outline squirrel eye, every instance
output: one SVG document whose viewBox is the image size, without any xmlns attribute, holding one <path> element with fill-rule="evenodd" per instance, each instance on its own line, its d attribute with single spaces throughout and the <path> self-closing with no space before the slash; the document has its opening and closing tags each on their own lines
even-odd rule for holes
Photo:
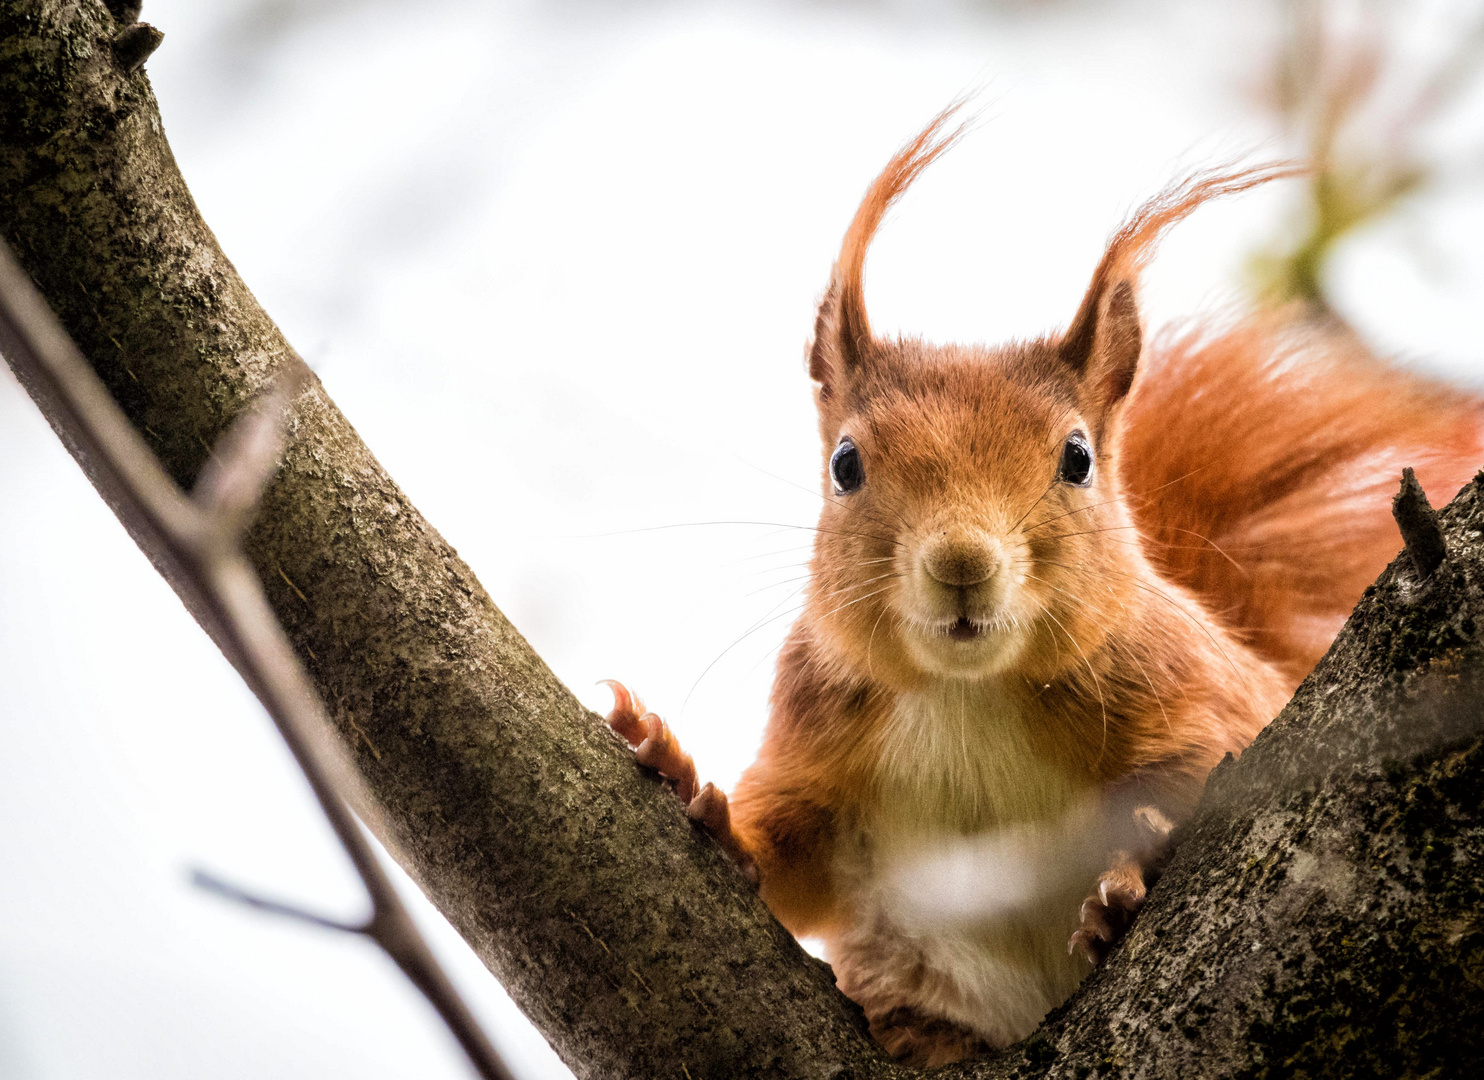
<svg viewBox="0 0 1484 1080">
<path fill-rule="evenodd" d="M 1067 439 L 1063 447 L 1058 476 L 1061 481 L 1077 486 L 1085 487 L 1090 483 L 1093 469 L 1093 458 L 1092 449 L 1085 435 L 1080 431 L 1074 431 Z"/>
<path fill-rule="evenodd" d="M 849 494 L 860 488 L 865 478 L 859 451 L 853 441 L 847 436 L 842 437 L 830 459 L 830 475 L 837 495 Z"/>
</svg>

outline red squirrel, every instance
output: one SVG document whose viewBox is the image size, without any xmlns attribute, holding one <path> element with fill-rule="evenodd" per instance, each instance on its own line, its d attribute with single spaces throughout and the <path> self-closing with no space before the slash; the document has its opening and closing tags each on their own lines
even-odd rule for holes
<svg viewBox="0 0 1484 1080">
<path fill-rule="evenodd" d="M 861 290 L 866 251 L 886 211 L 963 130 L 948 132 L 951 106 L 896 155 L 869 189 L 846 234 L 807 349 L 822 441 L 824 507 L 816 535 L 806 605 L 781 652 L 761 752 L 728 797 L 698 777 L 667 726 L 618 683 L 609 720 L 756 882 L 770 908 L 794 935 L 821 938 L 841 989 L 864 1008 L 874 1036 L 897 1058 L 936 1065 L 1022 1038 L 1086 976 L 1140 908 L 1169 830 L 1191 811 L 1212 766 L 1250 743 L 1321 656 L 1365 588 L 1400 548 L 1388 501 L 1404 464 L 1431 490 L 1452 493 L 1484 462 L 1484 401 L 1378 362 L 1345 333 L 1279 313 L 1146 335 L 1135 298 L 1140 272 L 1162 232 L 1209 199 L 1246 190 L 1292 171 L 1273 166 L 1199 174 L 1149 200 L 1113 235 L 1067 331 L 991 349 L 873 335 Z"/>
</svg>

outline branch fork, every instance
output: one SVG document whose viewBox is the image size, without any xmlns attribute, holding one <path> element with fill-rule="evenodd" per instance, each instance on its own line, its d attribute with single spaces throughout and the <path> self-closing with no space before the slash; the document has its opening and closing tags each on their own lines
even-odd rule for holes
<svg viewBox="0 0 1484 1080">
<path fill-rule="evenodd" d="M 371 938 L 387 953 L 434 1006 L 485 1080 L 513 1080 L 511 1075 L 425 943 L 343 796 L 357 775 L 334 737 L 321 701 L 297 659 L 241 547 L 241 539 L 278 467 L 286 410 L 312 380 L 307 368 L 297 356 L 283 366 L 260 398 L 235 419 L 212 452 L 189 497 L 180 491 L 116 404 L 6 246 L 0 242 L 0 349 L 32 390 L 43 395 L 66 417 L 69 433 L 96 470 L 109 477 L 124 510 L 156 537 L 158 553 L 194 592 L 211 618 L 219 645 L 273 718 L 370 895 L 372 914 L 363 925 L 345 923 L 262 898 L 199 871 L 193 876 L 197 885 L 256 908 Z"/>
</svg>

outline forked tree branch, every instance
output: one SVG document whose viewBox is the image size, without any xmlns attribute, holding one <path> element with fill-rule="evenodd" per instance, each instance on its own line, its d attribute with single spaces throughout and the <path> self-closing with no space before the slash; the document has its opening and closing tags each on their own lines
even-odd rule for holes
<svg viewBox="0 0 1484 1080">
<path fill-rule="evenodd" d="M 176 580 L 187 584 L 216 626 L 227 655 L 273 719 L 370 896 L 372 914 L 362 926 L 337 926 L 363 935 L 383 949 L 431 1003 L 485 1080 L 513 1079 L 420 934 L 340 792 L 356 776 L 324 716 L 322 704 L 300 666 L 240 548 L 240 538 L 277 467 L 284 411 L 308 374 L 302 363 L 293 363 L 253 409 L 243 412 L 220 440 L 189 498 L 175 486 L 56 320 L 5 244 L 0 243 L 0 351 L 34 391 L 42 395 L 109 484 L 121 506 L 150 533 L 157 556 L 168 561 Z M 231 890 L 228 894 L 257 906 L 286 910 Z"/>
<path fill-rule="evenodd" d="M 496 608 L 458 556 L 395 485 L 311 375 L 289 409 L 281 466 L 244 538 L 244 551 L 363 782 L 349 794 L 358 813 L 491 969 L 575 1073 L 600 1077 L 825 1075 L 842 1067 L 874 1069 L 882 1063 L 853 1007 L 834 990 L 831 975 L 781 929 L 749 885 L 614 735 L 569 693 Z M 128 72 L 109 45 L 122 27 L 100 1 L 0 0 L 0 230 L 119 406 L 179 487 L 193 488 L 220 436 L 294 360 L 292 351 L 222 253 L 175 168 L 145 71 Z M 19 371 L 23 383 L 124 524 L 228 656 L 237 661 L 238 644 L 161 547 L 158 531 L 129 507 L 112 475 L 45 391 Z"/>
<path fill-rule="evenodd" d="M 737 869 L 687 822 L 679 806 L 531 652 L 451 549 L 408 503 L 312 377 L 291 407 L 282 465 L 244 539 L 250 565 L 322 699 L 362 783 L 355 807 L 580 1077 L 806 1078 L 912 1076 L 880 1057 L 855 1010 L 770 915 Z M 1446 556 L 1425 579 L 1401 559 L 1382 575 L 1322 664 L 1241 760 L 1220 767 L 1140 920 L 1085 986 L 1030 1039 L 990 1059 L 949 1068 L 943 1077 L 1464 1076 L 1484 1054 L 1484 722 L 1484 488 L 1476 481 L 1439 515 Z M 0 0 L 0 229 L 128 418 L 183 488 L 196 481 L 216 440 L 293 355 L 215 244 L 172 162 L 145 74 L 125 72 L 107 44 L 120 28 L 98 0 Z M 231 658 L 239 646 L 159 551 L 149 523 L 132 516 L 62 410 L 20 372 L 37 402 L 109 503 Z"/>
</svg>

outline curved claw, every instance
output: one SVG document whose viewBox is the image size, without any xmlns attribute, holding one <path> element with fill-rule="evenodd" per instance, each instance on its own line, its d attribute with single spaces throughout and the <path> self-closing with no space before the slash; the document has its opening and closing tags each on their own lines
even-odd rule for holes
<svg viewBox="0 0 1484 1080">
<path fill-rule="evenodd" d="M 608 687 L 614 695 L 614 705 L 606 719 L 608 725 L 628 742 L 631 747 L 637 747 L 645 738 L 645 731 L 640 719 L 645 711 L 642 701 L 621 683 L 615 680 L 600 680 L 600 684 Z"/>
<path fill-rule="evenodd" d="M 1079 911 L 1081 926 L 1079 932 L 1088 934 L 1107 945 L 1111 944 L 1116 938 L 1118 930 L 1107 906 L 1101 902 L 1098 896 L 1094 895 L 1085 899 Z"/>
<path fill-rule="evenodd" d="M 1108 944 L 1088 930 L 1080 929 L 1073 933 L 1069 939 L 1067 951 L 1069 955 L 1079 951 L 1089 963 L 1095 966 L 1101 962 L 1108 950 Z"/>
<path fill-rule="evenodd" d="M 1174 824 L 1158 807 L 1151 805 L 1141 805 L 1134 808 L 1133 815 L 1136 825 L 1146 832 L 1152 842 L 1159 843 L 1167 841 L 1174 829 Z"/>
<path fill-rule="evenodd" d="M 689 818 L 707 830 L 755 885 L 760 878 L 756 860 L 748 852 L 733 829 L 726 794 L 709 783 L 701 788 L 693 759 L 683 751 L 671 729 L 658 715 L 646 711 L 641 700 L 617 680 L 601 680 L 614 694 L 614 705 L 606 721 L 634 749 L 637 762 L 672 782 Z"/>
<path fill-rule="evenodd" d="M 639 719 L 645 730 L 645 736 L 636 750 L 636 758 L 641 765 L 654 769 L 676 783 L 676 793 L 687 807 L 696 796 L 699 784 L 693 760 L 681 748 L 673 733 L 665 722 L 654 713 L 646 713 Z"/>
<path fill-rule="evenodd" d="M 1093 965 L 1100 963 L 1114 944 L 1124 935 L 1144 904 L 1147 893 L 1142 874 L 1134 863 L 1120 860 L 1113 868 L 1101 875 L 1097 883 L 1097 891 L 1083 901 L 1079 910 L 1080 928 L 1072 934 L 1068 942 L 1068 954 L 1080 950 Z"/>
<path fill-rule="evenodd" d="M 706 828 L 743 871 L 744 875 L 755 885 L 759 879 L 757 864 L 741 844 L 732 828 L 729 806 L 726 794 L 708 781 L 687 807 L 687 816 Z"/>
</svg>

